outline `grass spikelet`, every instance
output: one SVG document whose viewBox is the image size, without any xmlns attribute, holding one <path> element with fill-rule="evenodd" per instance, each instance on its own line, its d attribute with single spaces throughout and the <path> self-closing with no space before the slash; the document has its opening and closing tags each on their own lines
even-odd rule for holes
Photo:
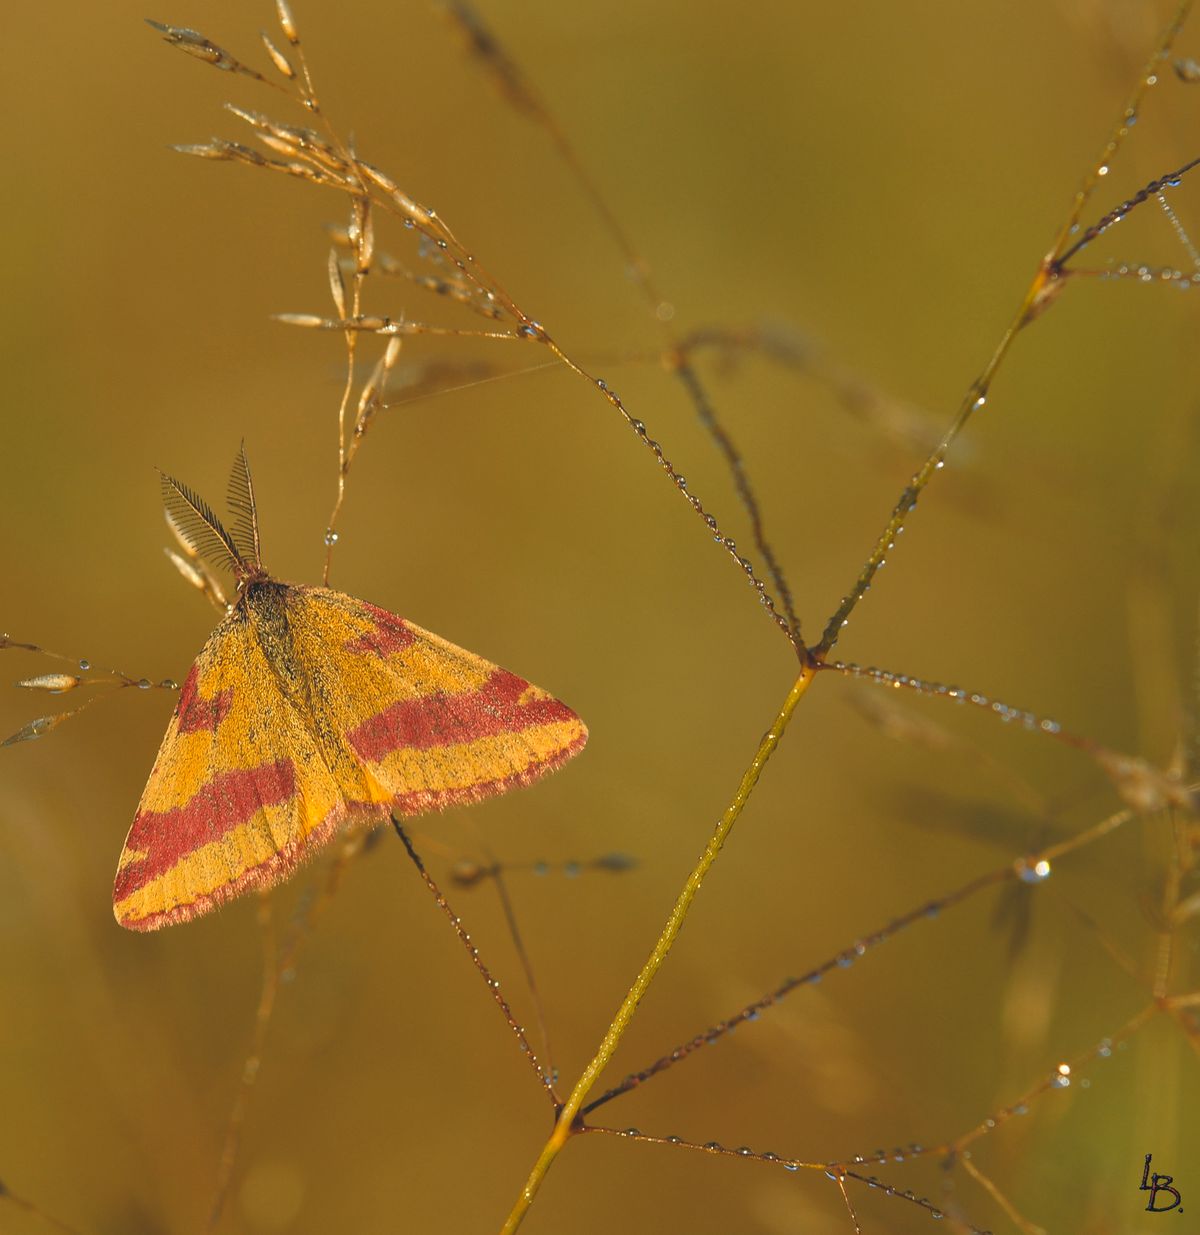
<svg viewBox="0 0 1200 1235">
<path fill-rule="evenodd" d="M 16 682 L 19 688 L 41 690 L 51 693 L 62 693 L 74 689 L 82 683 L 82 679 L 72 674 L 43 674 Z"/>
<path fill-rule="evenodd" d="M 260 37 L 263 43 L 264 47 L 278 72 L 289 81 L 296 79 L 296 72 L 287 57 L 278 49 L 265 32 L 260 31 Z"/>
<path fill-rule="evenodd" d="M 267 84 L 272 84 L 262 74 L 238 60 L 223 48 L 217 45 L 198 32 L 187 28 L 168 25 L 146 18 L 147 24 L 161 33 L 165 42 L 177 47 L 182 51 L 220 70 L 243 75 Z"/>
</svg>

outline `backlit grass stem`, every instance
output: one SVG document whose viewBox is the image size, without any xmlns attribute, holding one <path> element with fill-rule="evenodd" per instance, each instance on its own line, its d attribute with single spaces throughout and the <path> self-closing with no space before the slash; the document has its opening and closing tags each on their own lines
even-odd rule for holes
<svg viewBox="0 0 1200 1235">
<path fill-rule="evenodd" d="M 753 758 L 742 777 L 738 789 L 679 894 L 653 950 L 628 991 L 594 1055 L 561 1108 L 552 1133 L 538 1157 L 502 1229 L 502 1235 L 510 1235 L 519 1228 L 534 1199 L 549 1168 L 571 1136 L 580 1129 L 577 1121 L 586 1098 L 611 1060 L 642 999 L 671 950 L 703 882 L 712 867 L 756 785 L 765 764 L 776 749 L 796 707 L 816 676 L 815 666 L 807 663 L 794 683 L 771 726 L 761 740 Z"/>
</svg>

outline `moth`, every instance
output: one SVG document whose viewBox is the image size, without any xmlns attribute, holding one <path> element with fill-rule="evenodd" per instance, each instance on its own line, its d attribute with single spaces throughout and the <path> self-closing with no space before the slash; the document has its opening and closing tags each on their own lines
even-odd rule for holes
<svg viewBox="0 0 1200 1235">
<path fill-rule="evenodd" d="M 250 470 L 243 447 L 235 462 L 229 485 L 230 529 L 196 493 L 164 473 L 161 481 L 168 519 L 193 560 L 232 571 L 237 593 L 187 674 L 120 857 L 113 895 L 115 919 L 124 927 L 144 931 L 191 919 L 253 888 L 265 888 L 283 879 L 344 828 L 476 802 L 530 783 L 558 768 L 584 747 L 588 731 L 575 712 L 537 686 L 387 611 L 329 588 L 286 583 L 271 578 L 261 564 L 258 519 Z"/>
</svg>

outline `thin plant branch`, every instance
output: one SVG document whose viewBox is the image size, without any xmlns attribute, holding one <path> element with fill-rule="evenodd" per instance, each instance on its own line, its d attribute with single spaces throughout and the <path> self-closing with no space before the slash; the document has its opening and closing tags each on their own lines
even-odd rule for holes
<svg viewBox="0 0 1200 1235">
<path fill-rule="evenodd" d="M 657 941 L 609 1025 L 595 1054 L 583 1071 L 559 1113 L 553 1132 L 539 1155 L 504 1224 L 501 1235 L 510 1235 L 520 1227 L 547 1173 L 569 1138 L 577 1131 L 577 1122 L 587 1097 L 612 1058 L 641 1001 L 666 960 L 699 891 L 756 786 L 764 766 L 777 747 L 797 705 L 815 679 L 815 668 L 806 665 L 793 685 L 773 723 L 764 736 L 729 805 L 683 887 Z"/>
<path fill-rule="evenodd" d="M 521 1051 L 557 1110 L 559 1105 L 552 1077 L 535 1052 L 500 988 L 500 984 L 483 961 L 478 948 L 425 866 L 399 819 L 393 815 L 391 819 L 395 831 L 422 880 L 451 924 L 457 936 L 500 1010 Z"/>
</svg>

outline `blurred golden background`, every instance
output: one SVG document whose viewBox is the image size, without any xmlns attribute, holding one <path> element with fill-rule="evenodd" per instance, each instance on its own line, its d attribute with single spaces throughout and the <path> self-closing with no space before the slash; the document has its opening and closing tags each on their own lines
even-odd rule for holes
<svg viewBox="0 0 1200 1235">
<path fill-rule="evenodd" d="M 1171 7 L 1072 0 L 894 6 L 487 3 L 480 11 L 550 105 L 675 307 L 674 327 L 784 325 L 882 400 L 856 416 L 828 385 L 752 356 L 700 364 L 752 476 L 811 638 L 849 585 L 920 455 L 896 425 L 942 426 L 1002 333 Z M 341 339 L 272 323 L 275 311 L 330 312 L 324 222 L 345 222 L 342 200 L 281 177 L 174 155 L 170 144 L 242 136 L 227 99 L 294 121 L 281 97 L 164 48 L 143 16 L 192 27 L 265 69 L 256 31 L 275 22 L 269 2 L 69 3 L 5 12 L 7 149 L 0 630 L 137 676 L 182 678 L 215 618 L 166 563 L 156 466 L 217 499 L 243 436 L 256 474 L 266 565 L 281 578 L 317 583 L 334 477 Z M 589 1058 L 793 677 L 795 660 L 741 578 L 611 408 L 566 370 L 550 368 L 414 402 L 381 415 L 354 468 L 331 582 L 531 678 L 580 711 L 593 735 L 581 759 L 535 789 L 420 823 L 432 871 L 444 878 L 454 855 L 524 863 L 634 854 L 633 872 L 508 876 L 566 1086 Z M 845 657 L 990 693 L 1163 766 L 1174 757 L 1192 700 L 1196 603 L 1196 304 L 1173 288 L 1082 279 L 1024 336 L 842 641 Z M 109 908 L 115 861 L 172 706 L 167 694 L 127 691 L 45 738 L 0 752 L 1 1180 L 81 1233 L 201 1232 L 258 1000 L 262 953 L 252 900 L 150 937 L 121 931 Z M 994 890 L 909 931 L 600 1113 L 615 1125 L 824 1161 L 958 1136 L 1123 1023 L 1148 1001 L 1172 825 L 1155 816 L 1065 859 L 998 918 Z M 392 836 L 349 869 L 279 999 L 221 1231 L 496 1231 L 550 1128 L 550 1112 L 476 975 Z M 612 1081 L 926 900 L 1118 809 L 1115 791 L 1085 756 L 943 704 L 872 694 L 955 735 L 947 750 L 894 742 L 854 706 L 857 685 L 829 675 L 806 698 L 618 1055 Z M 751 540 L 727 474 L 678 385 L 651 359 L 662 338 L 587 202 L 539 129 L 504 103 L 446 20 L 425 4 L 297 3 L 297 16 L 326 110 L 362 153 L 437 211 L 525 307 L 620 394 L 742 546 Z M 1056 1232 L 1133 1230 L 1144 1154 L 1192 1200 L 1200 1125 L 1195 1044 L 1167 1016 L 973 1147 L 974 1160 L 1027 1219 Z M 852 1229 L 835 1186 L 815 1175 L 594 1136 L 568 1146 L 525 1228 L 532 1232 L 834 1233 Z M 1195 155 L 1199 93 L 1165 68 L 1088 219 Z M 489 885 L 448 891 L 527 1025 L 535 1019 L 499 901 Z M 1151 202 L 1080 260 L 1187 264 L 1168 222 Z M 440 359 L 534 366 L 546 357 L 531 345 L 417 338 L 404 347 L 399 377 Z M 398 282 L 370 290 L 369 310 L 476 327 L 478 321 Z M 864 1231 L 929 1230 L 928 1214 L 857 1187 Z M 998 1203 L 959 1169 L 957 1203 L 977 1226 L 1017 1230 Z M 920 1160 L 876 1173 L 950 1207 L 937 1164 Z M 46 696 L 0 691 L 4 735 L 50 708 Z M 1197 981 L 1195 924 L 1179 931 L 1174 991 Z M 320 863 L 278 894 L 281 920 L 324 873 Z M 0 1201 L 0 1230 L 37 1233 L 46 1222 Z M 6 681 L 57 667 L 8 650 Z M 1171 198 L 1185 226 L 1196 222 L 1197 189 L 1186 182 Z M 1193 25 L 1178 54 L 1200 55 Z"/>
</svg>

